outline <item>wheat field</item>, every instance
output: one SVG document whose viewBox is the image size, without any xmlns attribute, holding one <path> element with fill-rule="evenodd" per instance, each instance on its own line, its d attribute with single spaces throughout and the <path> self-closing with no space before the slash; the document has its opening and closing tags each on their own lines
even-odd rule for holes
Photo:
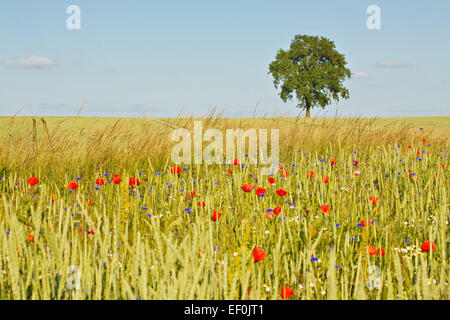
<svg viewBox="0 0 450 320">
<path fill-rule="evenodd" d="M 51 118 L 13 117 L 0 119 L 0 299 L 203 299 L 230 300 L 303 299 L 314 300 L 337 299 L 450 299 L 449 274 L 449 147 L 450 117 L 432 118 L 374 119 L 226 118 L 219 114 L 210 114 L 200 119 L 205 129 L 263 128 L 280 130 L 280 162 L 272 177 L 262 175 L 258 166 L 245 164 L 246 159 L 238 159 L 240 164 L 180 165 L 179 175 L 169 156 L 174 145 L 169 136 L 177 128 L 193 129 L 194 118 L 162 119 Z"/>
</svg>

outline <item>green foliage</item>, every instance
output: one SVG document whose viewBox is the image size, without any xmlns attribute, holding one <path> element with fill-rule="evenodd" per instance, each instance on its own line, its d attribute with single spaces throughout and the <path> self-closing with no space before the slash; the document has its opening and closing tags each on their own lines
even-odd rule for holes
<svg viewBox="0 0 450 320">
<path fill-rule="evenodd" d="M 0 168 L 5 168 L 0 181 L 0 299 L 187 299 L 280 299 L 281 286 L 290 286 L 295 292 L 291 299 L 449 299 L 449 193 L 450 185 L 448 155 L 450 143 L 447 129 L 433 133 L 437 126 L 424 124 L 423 130 L 395 126 L 383 119 L 380 125 L 360 119 L 273 119 L 240 121 L 239 125 L 262 127 L 264 123 L 280 130 L 281 161 L 290 174 L 282 180 L 277 173 L 275 185 L 271 185 L 256 166 L 191 165 L 179 177 L 170 174 L 168 158 L 170 147 L 163 142 L 171 132 L 138 126 L 107 128 L 100 132 L 86 130 L 84 136 L 54 132 L 54 124 L 49 120 L 49 132 L 54 149 L 50 147 L 43 128 L 38 127 L 37 153 L 33 153 L 33 123 L 28 118 L 27 125 L 0 140 Z M 123 180 L 120 186 L 107 182 L 99 190 L 95 190 L 95 179 L 106 173 L 120 173 Z M 268 189 L 265 197 L 243 192 L 239 187 L 245 183 L 251 183 Z M 264 248 L 266 259 L 255 263 L 251 257 L 254 247 Z M 373 268 L 379 268 L 380 289 L 368 288 L 368 281 L 377 275 Z M 420 249 L 422 241 L 435 241 L 436 249 L 428 253 Z M 78 190 L 69 193 L 66 183 L 80 176 Z M 282 207 L 279 217 L 266 218 L 266 209 Z M 385 250 L 385 255 L 367 255 L 367 246 Z M 232 121 L 222 119 L 213 124 L 222 129 L 232 127 Z M 30 187 L 26 180 L 32 175 L 40 177 L 40 183 Z M 139 177 L 141 185 L 128 187 L 128 177 Z M 375 220 L 368 228 L 357 227 L 357 223 L 364 219 Z M 210 221 L 214 209 L 223 213 L 219 221 Z M 290 193 L 285 198 L 274 195 L 279 187 Z M 326 215 L 319 210 L 322 204 L 330 204 L 330 212 Z M 161 144 L 147 144 L 146 137 L 153 141 L 160 137 Z M 319 159 L 336 158 L 335 166 Z M 194 188 L 197 194 L 192 200 L 186 197 Z M 316 173 L 312 179 L 305 176 L 311 169 Z M 358 168 L 353 168 L 352 159 L 360 160 Z M 197 201 L 206 201 L 206 207 L 197 206 Z M 369 196 L 379 197 L 375 206 Z M 426 150 L 420 157 L 418 161 L 417 150 Z M 330 177 L 328 184 L 323 182 L 322 176 Z M 354 170 L 361 170 L 363 175 L 355 176 Z M 228 168 L 233 170 L 232 177 L 225 172 Z M 79 280 L 79 288 L 69 286 Z M 313 254 L 320 261 L 310 261 Z M 34 234 L 34 243 L 27 237 Z M 189 124 L 192 120 L 177 120 Z"/>
<path fill-rule="evenodd" d="M 310 109 L 316 107 L 320 107 L 324 108 L 334 100 L 339 101 L 340 97 L 345 99 L 349 99 L 349 91 L 343 85 L 344 80 L 351 77 L 351 71 L 346 66 L 345 56 L 336 51 L 334 42 L 324 37 L 301 35 L 297 35 L 292 42 L 289 50 L 280 49 L 275 60 L 269 66 L 269 73 L 274 77 L 274 84 L 276 88 L 282 88 L 279 95 L 284 102 L 291 100 L 295 97 L 298 101 L 298 107 L 306 109 L 308 118 Z"/>
</svg>

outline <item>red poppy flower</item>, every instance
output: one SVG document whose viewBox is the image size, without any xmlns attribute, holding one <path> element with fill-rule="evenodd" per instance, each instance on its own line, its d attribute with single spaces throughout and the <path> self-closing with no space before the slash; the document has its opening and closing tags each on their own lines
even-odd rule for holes
<svg viewBox="0 0 450 320">
<path fill-rule="evenodd" d="M 187 196 L 187 200 L 191 200 L 190 199 L 195 197 L 196 196 L 196 192 L 194 189 L 191 193 L 187 193 L 186 198 Z"/>
<path fill-rule="evenodd" d="M 240 165 L 240 161 L 238 159 L 234 159 L 232 162 L 233 165 Z"/>
<path fill-rule="evenodd" d="M 379 249 L 378 252 L 381 256 L 385 256 L 385 250 L 383 249 Z"/>
<path fill-rule="evenodd" d="M 275 184 L 275 179 L 271 177 L 269 179 L 268 177 L 268 182 L 271 184 Z"/>
<path fill-rule="evenodd" d="M 414 148 L 410 145 L 407 147 L 410 149 Z"/>
<path fill-rule="evenodd" d="M 426 142 L 426 138 L 423 138 L 423 142 L 425 143 Z"/>
<path fill-rule="evenodd" d="M 363 220 L 362 219 L 361 223 L 363 227 L 368 227 L 370 225 L 370 221 L 367 219 Z"/>
<path fill-rule="evenodd" d="M 99 185 L 104 185 L 105 182 L 104 179 L 98 178 L 100 179 L 96 179 L 96 184 Z"/>
<path fill-rule="evenodd" d="M 95 234 L 93 229 L 92 229 L 86 233 L 89 233 L 87 234 L 94 235 Z"/>
<path fill-rule="evenodd" d="M 206 202 L 202 201 L 204 202 L 199 201 L 198 204 L 198 206 L 204 207 L 206 204 Z"/>
<path fill-rule="evenodd" d="M 330 206 L 328 205 L 322 205 L 321 204 L 320 209 L 323 213 L 328 214 L 330 211 Z"/>
<path fill-rule="evenodd" d="M 119 174 L 115 174 L 117 175 L 114 175 L 112 180 L 114 184 L 120 184 L 121 182 L 121 178 Z"/>
<path fill-rule="evenodd" d="M 379 198 L 377 197 L 371 196 L 370 199 L 373 205 L 375 205 L 379 202 Z"/>
<path fill-rule="evenodd" d="M 217 211 L 214 211 L 212 217 L 212 221 L 216 221 L 220 219 L 221 215 L 221 213 Z"/>
<path fill-rule="evenodd" d="M 436 248 L 436 244 L 434 242 L 430 241 L 426 241 L 421 245 L 421 249 L 424 251 L 428 251 L 427 252 L 431 250 L 434 250 Z"/>
<path fill-rule="evenodd" d="M 285 196 L 289 193 L 285 190 L 283 189 L 278 189 L 277 191 L 276 189 L 276 194 L 279 196 Z"/>
<path fill-rule="evenodd" d="M 29 234 L 28 236 L 28 240 L 31 242 L 34 242 L 35 241 L 34 236 L 33 234 Z"/>
<path fill-rule="evenodd" d="M 312 171 L 308 172 L 307 172 L 306 176 L 310 178 L 312 178 L 314 176 L 314 172 Z"/>
<path fill-rule="evenodd" d="M 31 177 L 28 180 L 28 184 L 29 182 L 30 186 L 34 186 L 35 185 L 39 182 L 39 178 L 35 177 Z"/>
<path fill-rule="evenodd" d="M 287 177 L 289 174 L 289 172 L 287 171 L 283 171 L 285 172 L 281 172 L 280 175 L 283 177 Z"/>
<path fill-rule="evenodd" d="M 175 166 L 170 169 L 171 173 L 175 174 L 179 174 L 177 175 L 181 174 L 182 170 L 182 168 L 178 166 Z"/>
<path fill-rule="evenodd" d="M 324 183 L 328 183 L 329 181 L 329 177 L 327 176 L 323 177 L 322 178 L 322 179 Z"/>
<path fill-rule="evenodd" d="M 358 167 L 359 161 L 356 161 L 355 159 L 354 164 L 355 168 L 357 165 Z"/>
<path fill-rule="evenodd" d="M 53 204 L 56 199 L 56 195 L 52 194 L 51 197 L 52 202 Z"/>
<path fill-rule="evenodd" d="M 249 192 L 255 187 L 249 184 L 243 184 L 245 185 L 241 186 L 241 188 L 243 191 L 248 193 Z"/>
<path fill-rule="evenodd" d="M 369 255 L 371 255 L 372 256 L 377 254 L 378 250 L 373 246 L 368 246 L 368 249 L 367 247 Z"/>
<path fill-rule="evenodd" d="M 129 180 L 129 185 L 131 186 L 135 186 L 135 185 L 139 186 L 140 184 L 140 180 L 133 177 L 130 177 Z"/>
<path fill-rule="evenodd" d="M 268 212 L 267 212 L 265 216 L 267 217 L 265 218 L 271 218 L 275 216 L 274 212 L 270 211 Z"/>
<path fill-rule="evenodd" d="M 71 182 L 68 184 L 68 188 L 72 190 L 76 190 L 78 188 L 78 184 L 75 182 Z"/>
<path fill-rule="evenodd" d="M 253 258 L 255 263 L 259 261 L 261 261 L 265 259 L 266 258 L 266 254 L 263 249 L 259 248 L 255 248 L 253 252 Z"/>
<path fill-rule="evenodd" d="M 281 297 L 284 299 L 288 299 L 294 294 L 294 290 L 292 288 L 288 287 L 282 287 L 281 293 Z"/>
<path fill-rule="evenodd" d="M 273 212 L 278 216 L 281 212 L 281 210 L 282 212 L 281 207 L 277 207 L 273 209 Z"/>
<path fill-rule="evenodd" d="M 87 204 L 90 205 L 94 204 L 93 203 L 93 201 L 91 200 L 87 200 Z"/>
<path fill-rule="evenodd" d="M 232 175 L 233 173 L 233 171 L 229 169 L 227 170 L 227 174 Z"/>
<path fill-rule="evenodd" d="M 356 176 L 360 176 L 361 174 L 361 172 L 359 171 L 355 171 L 354 174 Z"/>
<path fill-rule="evenodd" d="M 445 166 L 445 164 L 441 164 L 441 168 L 444 169 L 445 169 L 446 164 Z"/>
<path fill-rule="evenodd" d="M 420 150 L 418 148 L 417 152 L 417 156 L 421 155 L 420 154 Z"/>
<path fill-rule="evenodd" d="M 257 196 L 263 196 L 265 194 L 266 190 L 266 189 L 260 187 L 258 188 L 257 188 L 255 192 L 256 192 Z"/>
<path fill-rule="evenodd" d="M 332 159 L 331 157 L 330 164 L 333 165 L 334 165 L 336 161 L 334 157 Z"/>
</svg>

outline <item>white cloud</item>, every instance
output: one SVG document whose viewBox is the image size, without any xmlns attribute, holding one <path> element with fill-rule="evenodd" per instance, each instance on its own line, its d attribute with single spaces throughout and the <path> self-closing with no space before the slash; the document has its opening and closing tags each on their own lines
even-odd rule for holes
<svg viewBox="0 0 450 320">
<path fill-rule="evenodd" d="M 406 68 L 413 67 L 413 65 L 409 63 L 402 62 L 384 61 L 381 61 L 377 62 L 377 67 L 386 68 Z"/>
<path fill-rule="evenodd" d="M 9 60 L 5 62 L 6 67 L 25 68 L 46 68 L 55 66 L 55 63 L 51 60 L 47 58 L 43 58 L 35 56 L 33 56 L 28 58 L 15 60 Z"/>
<path fill-rule="evenodd" d="M 363 79 L 369 78 L 370 77 L 368 73 L 360 71 L 356 71 L 358 72 L 353 72 L 352 74 L 352 78 Z"/>
</svg>

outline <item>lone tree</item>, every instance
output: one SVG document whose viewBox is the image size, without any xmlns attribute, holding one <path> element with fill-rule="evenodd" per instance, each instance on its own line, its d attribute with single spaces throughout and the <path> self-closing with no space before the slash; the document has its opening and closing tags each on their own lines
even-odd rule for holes
<svg viewBox="0 0 450 320">
<path fill-rule="evenodd" d="M 280 97 L 285 103 L 294 98 L 294 93 L 299 103 L 296 107 L 306 109 L 306 118 L 310 118 L 310 112 L 311 108 L 319 106 L 324 108 L 334 100 L 339 101 L 339 96 L 345 99 L 349 99 L 349 92 L 343 85 L 344 80 L 351 77 L 351 71 L 345 67 L 347 63 L 344 55 L 336 51 L 334 42 L 325 37 L 302 35 L 297 35 L 292 42 L 289 50 L 280 49 L 276 56 L 276 59 L 269 66 L 269 74 L 273 75 L 275 88 L 281 87 Z"/>
</svg>

